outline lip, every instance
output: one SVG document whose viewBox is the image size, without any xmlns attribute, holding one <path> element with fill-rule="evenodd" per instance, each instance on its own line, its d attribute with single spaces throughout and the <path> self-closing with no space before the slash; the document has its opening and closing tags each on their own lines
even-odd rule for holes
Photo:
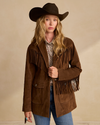
<svg viewBox="0 0 100 125">
<path fill-rule="evenodd" d="M 53 27 L 49 27 L 48 29 L 55 29 Z"/>
</svg>

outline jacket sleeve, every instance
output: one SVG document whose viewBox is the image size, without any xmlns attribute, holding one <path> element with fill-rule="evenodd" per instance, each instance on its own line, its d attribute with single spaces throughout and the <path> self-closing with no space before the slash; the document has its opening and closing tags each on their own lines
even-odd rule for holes
<svg viewBox="0 0 100 125">
<path fill-rule="evenodd" d="M 72 43 L 70 51 L 71 55 L 70 53 L 71 57 L 71 59 L 70 59 L 69 63 L 71 66 L 71 68 L 65 69 L 61 69 L 63 68 L 58 69 L 58 81 L 68 80 L 72 80 L 78 78 L 79 78 L 79 76 L 81 72 L 82 71 L 81 66 L 78 55 L 76 48 L 72 40 L 71 41 Z"/>
<path fill-rule="evenodd" d="M 32 83 L 35 73 L 35 65 L 32 63 L 30 63 L 30 48 L 28 45 L 26 56 L 26 61 L 25 70 L 24 81 L 24 85 L 23 100 L 23 104 L 22 111 L 26 112 L 31 111 L 31 97 Z"/>
</svg>

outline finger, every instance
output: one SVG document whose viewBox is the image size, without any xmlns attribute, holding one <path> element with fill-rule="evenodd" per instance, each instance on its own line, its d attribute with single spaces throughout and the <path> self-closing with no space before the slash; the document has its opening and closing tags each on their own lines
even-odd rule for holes
<svg viewBox="0 0 100 125">
<path fill-rule="evenodd" d="M 32 118 L 31 112 L 25 112 L 25 117 L 26 117 L 28 122 L 32 122 L 31 118 Z"/>
<path fill-rule="evenodd" d="M 32 113 L 30 111 L 29 115 L 29 119 L 32 123 Z"/>
<path fill-rule="evenodd" d="M 28 118 L 27 122 L 28 121 L 29 122 L 33 122 Z"/>
<path fill-rule="evenodd" d="M 48 74 L 53 72 L 52 71 L 52 70 L 48 70 Z"/>
<path fill-rule="evenodd" d="M 30 112 L 29 117 L 30 115 L 30 119 L 32 119 L 32 114 Z"/>
<path fill-rule="evenodd" d="M 56 67 L 52 66 L 48 68 L 53 69 Z"/>
<path fill-rule="evenodd" d="M 49 67 L 48 71 L 51 71 L 53 69 Z"/>
<path fill-rule="evenodd" d="M 48 71 L 52 73 L 54 69 L 52 68 Z"/>
<path fill-rule="evenodd" d="M 50 72 L 48 74 L 51 78 L 50 73 Z"/>
<path fill-rule="evenodd" d="M 32 122 L 32 120 L 29 116 L 27 121 L 29 122 Z"/>
</svg>

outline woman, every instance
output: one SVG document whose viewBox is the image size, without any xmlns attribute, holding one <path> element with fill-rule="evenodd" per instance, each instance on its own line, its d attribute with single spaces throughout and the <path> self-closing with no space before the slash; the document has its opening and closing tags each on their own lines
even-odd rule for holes
<svg viewBox="0 0 100 125">
<path fill-rule="evenodd" d="M 74 92 L 75 90 L 76 92 L 79 88 L 79 77 L 82 70 L 81 67 L 78 55 L 74 44 L 72 40 L 66 37 L 62 34 L 62 26 L 61 22 L 68 14 L 68 12 L 67 12 L 63 14 L 59 14 L 57 6 L 53 3 L 46 3 L 42 8 L 38 7 L 32 8 L 30 11 L 29 16 L 31 20 L 36 22 L 36 27 L 34 36 L 32 42 L 28 47 L 27 51 L 26 60 L 25 76 L 24 85 L 23 107 L 23 109 L 25 116 L 25 121 L 32 122 L 31 118 L 33 113 L 36 125 L 48 125 L 50 124 L 50 120 L 51 112 L 52 112 L 54 120 L 57 125 L 73 125 L 72 114 L 71 116 L 71 111 L 76 108 L 76 104 Z"/>
</svg>

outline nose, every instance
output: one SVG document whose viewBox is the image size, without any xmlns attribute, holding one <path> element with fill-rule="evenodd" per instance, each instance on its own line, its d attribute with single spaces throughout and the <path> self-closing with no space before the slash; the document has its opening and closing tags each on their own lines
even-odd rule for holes
<svg viewBox="0 0 100 125">
<path fill-rule="evenodd" d="M 50 25 L 54 24 L 53 23 L 52 19 L 51 21 L 50 19 Z"/>
</svg>

